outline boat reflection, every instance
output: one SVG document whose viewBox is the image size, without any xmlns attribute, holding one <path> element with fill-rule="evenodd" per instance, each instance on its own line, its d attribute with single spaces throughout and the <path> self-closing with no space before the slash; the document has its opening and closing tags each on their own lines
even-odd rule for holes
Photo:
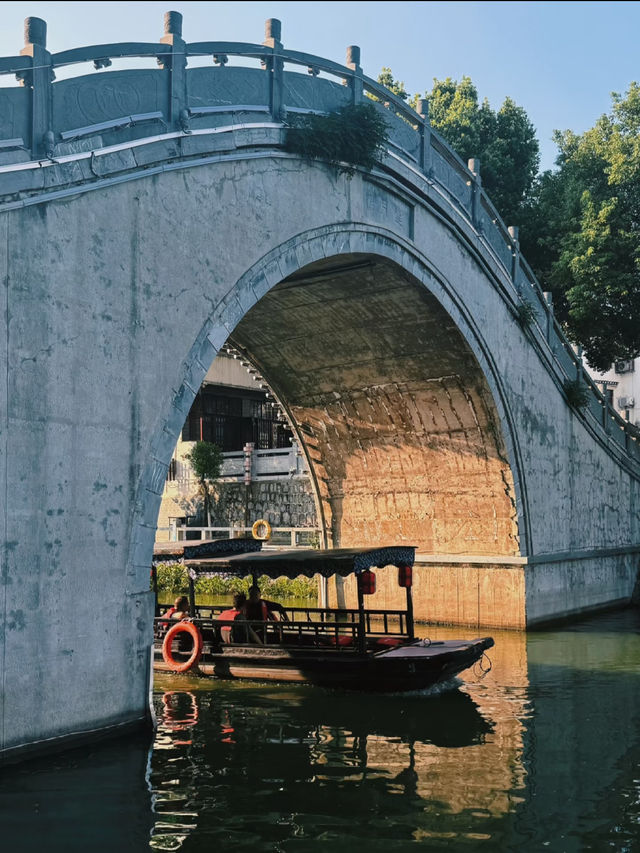
<svg viewBox="0 0 640 853">
<path fill-rule="evenodd" d="M 175 749 L 171 765 L 154 760 L 152 777 L 158 819 L 152 844 L 159 849 L 175 849 L 197 825 L 197 835 L 224 832 L 241 844 L 249 843 L 245 826 L 256 827 L 255 844 L 275 831 L 267 825 L 274 814 L 296 814 L 303 822 L 320 823 L 333 831 L 351 816 L 366 814 L 370 809 L 369 797 L 385 800 L 385 810 L 396 797 L 405 798 L 405 833 L 409 838 L 419 827 L 411 825 L 416 815 L 415 800 L 431 793 L 425 789 L 426 775 L 445 753 L 481 747 L 495 731 L 494 723 L 478 710 L 478 706 L 467 693 L 456 689 L 436 695 L 370 696 L 327 691 L 314 687 L 222 686 L 207 690 L 171 691 L 156 698 L 160 726 L 157 740 L 161 749 Z M 322 802 L 321 816 L 313 812 L 319 796 Z M 438 802 L 447 800 L 443 791 Z M 168 836 L 172 822 L 176 830 Z"/>
</svg>

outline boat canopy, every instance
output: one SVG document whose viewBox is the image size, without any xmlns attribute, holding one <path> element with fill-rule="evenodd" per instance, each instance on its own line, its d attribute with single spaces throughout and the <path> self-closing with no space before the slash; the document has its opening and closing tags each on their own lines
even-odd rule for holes
<svg viewBox="0 0 640 853">
<path fill-rule="evenodd" d="M 359 574 L 372 568 L 390 566 L 413 566 L 416 548 L 412 546 L 394 546 L 388 547 L 349 549 L 266 551 L 233 555 L 229 557 L 184 559 L 189 575 L 193 579 L 221 574 L 233 575 L 241 577 L 249 575 L 259 576 L 265 575 L 271 578 L 321 575 L 327 577 L 338 575 L 345 577 L 352 574 Z"/>
<path fill-rule="evenodd" d="M 205 540 L 196 540 L 155 542 L 153 556 L 153 564 L 167 562 L 181 562 L 198 558 L 230 556 L 236 554 L 261 551 L 263 541 L 247 537 L 242 538 Z"/>
</svg>

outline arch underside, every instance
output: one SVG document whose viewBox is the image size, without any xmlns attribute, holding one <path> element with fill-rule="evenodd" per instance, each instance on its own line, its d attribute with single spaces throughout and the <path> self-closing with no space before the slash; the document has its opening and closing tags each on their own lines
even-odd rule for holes
<svg viewBox="0 0 640 853">
<path fill-rule="evenodd" d="M 330 546 L 346 547 L 407 543 L 417 546 L 418 552 L 438 554 L 509 555 L 519 554 L 515 490 L 497 412 L 486 378 L 464 337 L 435 297 L 406 271 L 381 257 L 351 254 L 330 258 L 310 265 L 279 283 L 250 310 L 234 330 L 231 341 L 245 351 L 283 402 L 306 449 L 317 490 L 320 512 Z"/>
</svg>

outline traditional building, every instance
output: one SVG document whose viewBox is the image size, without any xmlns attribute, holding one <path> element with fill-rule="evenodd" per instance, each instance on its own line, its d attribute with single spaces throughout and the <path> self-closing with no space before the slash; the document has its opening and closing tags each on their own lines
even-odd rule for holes
<svg viewBox="0 0 640 853">
<path fill-rule="evenodd" d="M 222 351 L 211 366 L 189 412 L 171 462 L 158 517 L 157 541 L 174 538 L 179 526 L 206 526 L 206 520 L 199 515 L 198 485 L 186 456 L 197 440 L 214 442 L 223 450 L 224 458 L 213 526 L 239 529 L 249 527 L 259 518 L 264 518 L 274 526 L 316 529 L 316 513 L 307 466 L 286 420 L 273 395 L 256 370 L 236 353 Z"/>
</svg>

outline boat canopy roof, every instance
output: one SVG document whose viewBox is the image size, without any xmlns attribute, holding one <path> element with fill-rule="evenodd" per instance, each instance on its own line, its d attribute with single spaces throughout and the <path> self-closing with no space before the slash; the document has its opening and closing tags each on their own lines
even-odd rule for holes
<svg viewBox="0 0 640 853">
<path fill-rule="evenodd" d="M 158 542 L 154 544 L 153 559 L 154 564 L 165 562 L 181 562 L 189 560 L 210 557 L 221 557 L 244 553 L 261 551 L 263 541 L 252 538 L 246 537 L 233 539 L 195 540 Z"/>
<path fill-rule="evenodd" d="M 416 548 L 412 546 L 392 546 L 388 547 L 348 549 L 268 551 L 239 554 L 226 557 L 185 559 L 185 564 L 192 579 L 220 574 L 229 574 L 241 577 L 251 574 L 257 577 L 263 575 L 273 578 L 283 577 L 294 578 L 302 575 L 308 577 L 318 574 L 328 577 L 335 575 L 346 576 L 360 573 L 372 568 L 390 566 L 413 566 Z"/>
</svg>

